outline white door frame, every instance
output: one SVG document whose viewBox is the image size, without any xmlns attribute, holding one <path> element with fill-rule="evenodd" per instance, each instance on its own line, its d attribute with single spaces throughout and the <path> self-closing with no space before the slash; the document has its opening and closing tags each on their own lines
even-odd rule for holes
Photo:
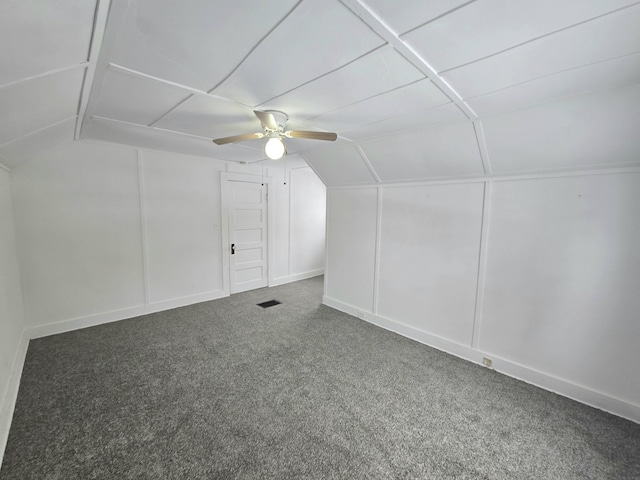
<svg viewBox="0 0 640 480">
<path fill-rule="evenodd" d="M 223 283 L 223 290 L 225 295 L 230 295 L 230 252 L 229 229 L 229 203 L 231 190 L 229 181 L 238 181 L 256 183 L 263 183 L 267 188 L 267 265 L 268 287 L 273 286 L 274 280 L 273 272 L 275 271 L 274 265 L 275 217 L 275 210 L 272 205 L 273 193 L 272 188 L 273 182 L 271 177 L 263 177 L 258 175 L 230 172 L 221 172 L 221 232 Z"/>
</svg>

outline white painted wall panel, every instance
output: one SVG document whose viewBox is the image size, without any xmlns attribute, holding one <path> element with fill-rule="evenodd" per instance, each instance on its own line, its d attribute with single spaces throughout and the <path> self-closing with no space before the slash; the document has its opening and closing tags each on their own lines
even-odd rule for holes
<svg viewBox="0 0 640 480">
<path fill-rule="evenodd" d="M 562 101 L 485 119 L 482 122 L 492 167 L 494 173 L 516 172 L 563 168 L 583 168 L 593 166 L 612 166 L 640 162 L 640 88 L 640 83 L 630 86 Z"/>
<path fill-rule="evenodd" d="M 72 116 L 77 115 L 81 87 L 85 69 L 78 68 L 70 71 L 66 71 L 1 88 L 0 89 L 0 110 L 2 114 L 0 118 L 0 144 L 6 143 L 28 134 L 34 131 L 51 125 Z"/>
<path fill-rule="evenodd" d="M 209 159 L 157 152 L 147 151 L 140 153 L 143 163 L 143 215 L 147 252 L 149 301 L 153 303 L 169 299 L 212 292 L 223 289 L 222 278 L 221 226 L 220 209 L 220 172 L 224 165 Z"/>
<path fill-rule="evenodd" d="M 378 314 L 424 331 L 470 347 L 472 338 L 476 293 L 484 188 L 482 183 L 385 188 L 382 192 L 381 231 L 379 269 Z"/>
<path fill-rule="evenodd" d="M 20 243 L 20 257 L 27 301 L 26 315 L 31 326 L 40 325 L 142 305 L 144 299 L 139 199 L 136 156 L 133 150 L 120 147 L 74 142 L 43 157 L 22 164 L 13 173 L 16 226 Z"/>
<path fill-rule="evenodd" d="M 325 260 L 325 230 L 326 208 L 326 189 L 324 185 L 311 168 L 307 167 L 291 169 L 289 178 L 291 199 L 290 204 L 290 274 L 294 275 L 323 269 Z"/>
<path fill-rule="evenodd" d="M 22 333 L 26 326 L 24 317 L 21 281 L 17 257 L 14 216 L 11 194 L 10 175 L 4 170 L 0 168 L 0 333 L 0 460 L 4 451 L 4 443 L 7 437 L 11 417 L 13 394 L 9 389 L 12 375 L 15 373 L 16 359 L 20 349 Z"/>
<path fill-rule="evenodd" d="M 484 173 L 473 125 L 469 122 L 454 124 L 433 126 L 425 130 L 406 133 L 367 142 L 361 144 L 363 150 L 381 180 L 389 182 L 396 181 L 471 175 Z"/>
<path fill-rule="evenodd" d="M 479 343 L 481 349 L 537 370 L 636 404 L 640 404 L 640 383 L 638 379 L 640 324 L 637 317 L 640 310 L 640 257 L 638 246 L 640 235 L 640 173 L 502 182 L 494 183 L 490 217 L 487 270 Z"/>
<path fill-rule="evenodd" d="M 373 188 L 343 190 L 341 189 L 328 191 L 327 206 L 327 246 L 329 254 L 325 272 L 326 277 L 326 295 L 331 298 L 368 312 L 373 310 L 373 300 L 377 215 L 377 189 Z"/>
</svg>

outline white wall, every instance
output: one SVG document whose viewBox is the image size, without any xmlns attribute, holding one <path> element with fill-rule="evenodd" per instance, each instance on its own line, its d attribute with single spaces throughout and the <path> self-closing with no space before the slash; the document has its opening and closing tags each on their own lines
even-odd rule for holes
<svg viewBox="0 0 640 480">
<path fill-rule="evenodd" d="M 15 237 L 13 208 L 11 196 L 11 178 L 9 173 L 0 167 L 0 463 L 1 463 L 18 388 L 18 384 L 27 343 L 24 333 L 26 325 L 24 320 L 22 290 L 17 258 Z"/>
<path fill-rule="evenodd" d="M 81 141 L 60 148 L 47 155 L 19 165 L 13 172 L 13 188 L 20 253 L 26 296 L 26 316 L 33 336 L 40 336 L 228 295 L 228 286 L 223 285 L 221 223 L 220 172 L 227 169 L 226 163 L 204 158 L 137 149 L 130 147 Z M 285 245 L 276 247 L 275 269 L 281 273 L 278 284 L 323 273 L 324 239 L 324 217 L 316 213 L 307 216 L 305 209 L 324 203 L 324 188 L 305 164 L 294 159 L 286 172 L 284 163 L 269 166 L 264 173 L 283 180 L 275 188 L 273 202 L 276 212 L 277 239 Z M 295 230 L 294 237 L 322 235 L 305 246 L 289 247 L 290 227 Z M 261 173 L 261 168 L 233 166 L 248 173 Z M 283 184 L 290 172 L 291 183 Z"/>
<path fill-rule="evenodd" d="M 519 179 L 481 179 L 458 183 L 395 186 L 328 188 L 327 266 L 325 303 L 410 337 L 478 363 L 488 356 L 497 370 L 640 422 L 640 383 L 638 379 L 640 324 L 637 320 L 640 309 L 640 173 L 597 173 L 579 176 L 550 175 Z"/>
</svg>

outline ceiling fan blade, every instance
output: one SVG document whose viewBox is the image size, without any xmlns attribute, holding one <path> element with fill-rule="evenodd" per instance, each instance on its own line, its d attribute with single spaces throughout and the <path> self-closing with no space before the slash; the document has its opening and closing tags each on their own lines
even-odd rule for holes
<svg viewBox="0 0 640 480">
<path fill-rule="evenodd" d="M 284 136 L 291 138 L 299 138 L 321 140 L 334 141 L 338 138 L 336 133 L 328 132 L 302 131 L 287 131 Z"/>
<path fill-rule="evenodd" d="M 263 126 L 271 130 L 278 130 L 278 125 L 275 116 L 271 113 L 254 110 L 254 114 L 258 117 Z"/>
<path fill-rule="evenodd" d="M 212 141 L 218 145 L 221 145 L 243 141 L 247 140 L 258 139 L 264 137 L 264 133 L 253 133 L 249 134 L 245 134 L 226 137 L 222 138 L 215 139 Z"/>
</svg>

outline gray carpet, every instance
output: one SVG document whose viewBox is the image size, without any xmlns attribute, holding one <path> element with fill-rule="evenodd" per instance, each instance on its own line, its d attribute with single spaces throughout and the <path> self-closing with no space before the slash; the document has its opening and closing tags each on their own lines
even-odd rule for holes
<svg viewBox="0 0 640 480">
<path fill-rule="evenodd" d="M 232 297 L 32 341 L 28 351 L 11 432 L 0 475 L 1 479 L 115 479 L 286 478 L 567 479 L 640 479 L 640 425 L 574 402 L 435 350 L 321 305 L 322 277 L 293 284 L 239 294 Z M 283 304 L 262 310 L 256 303 L 277 298 Z"/>
</svg>

